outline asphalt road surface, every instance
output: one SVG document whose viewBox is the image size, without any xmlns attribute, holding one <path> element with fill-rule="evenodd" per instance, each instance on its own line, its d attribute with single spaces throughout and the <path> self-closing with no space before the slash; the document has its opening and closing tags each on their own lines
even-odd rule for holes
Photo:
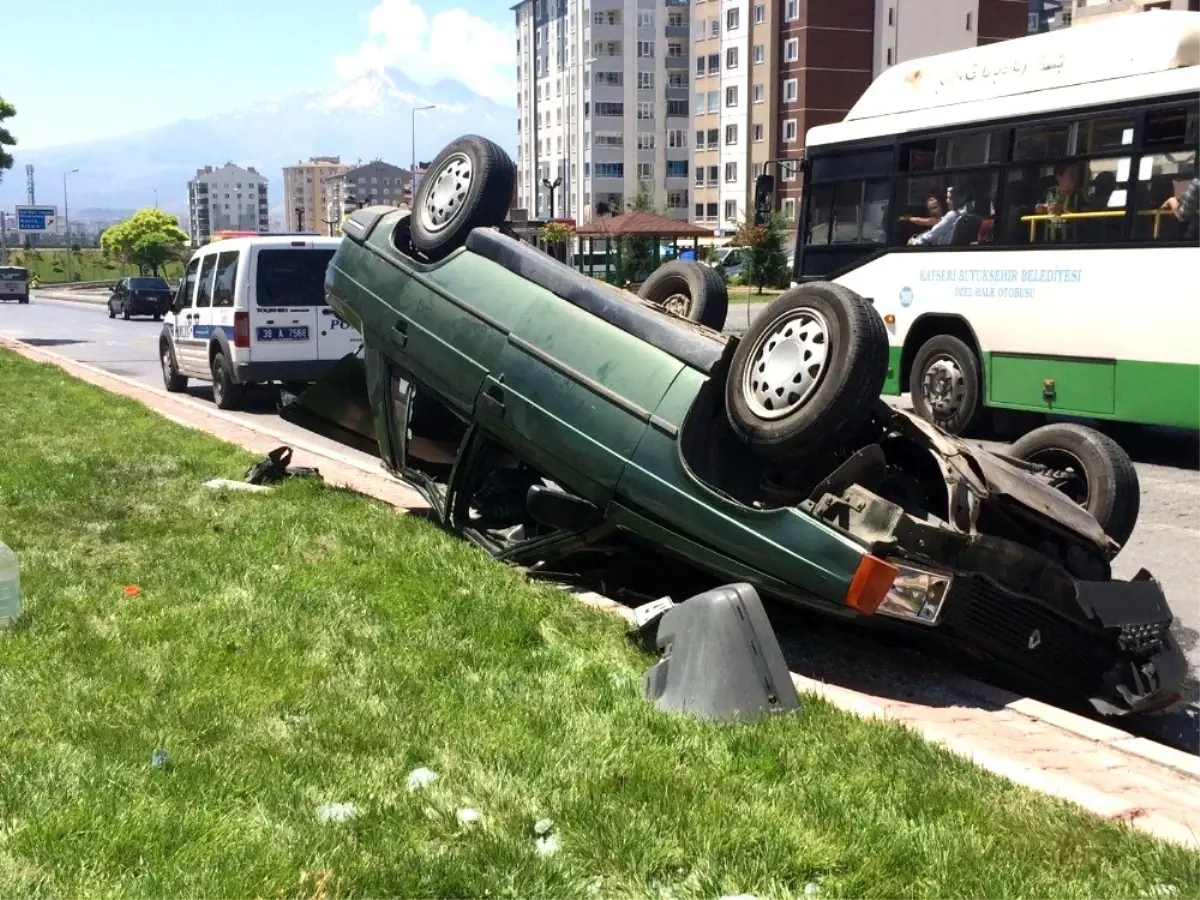
<svg viewBox="0 0 1200 900">
<path fill-rule="evenodd" d="M 1163 585 L 1177 620 L 1177 632 L 1193 670 L 1188 714 L 1195 720 L 1198 694 L 1194 674 L 1200 670 L 1200 442 L 1196 435 L 1159 429 L 1124 429 L 1115 435 L 1135 459 L 1143 493 L 1140 518 L 1132 537 L 1113 565 L 1116 576 L 1128 579 L 1145 566 Z M 42 346 L 68 357 L 156 387 L 162 387 L 156 344 L 162 325 L 149 320 L 109 320 L 105 306 L 50 299 L 35 293 L 30 305 L 0 304 L 0 333 Z M 269 426 L 284 435 L 354 455 L 374 464 L 374 459 L 280 420 L 276 414 L 277 392 L 264 390 L 252 398 L 248 410 L 232 415 Z M 748 322 L 760 308 L 731 306 L 730 331 L 742 331 L 741 316 Z M 193 383 L 188 390 L 193 396 L 211 402 L 211 389 L 206 383 Z M 1001 447 L 998 443 L 983 441 L 984 446 Z"/>
</svg>

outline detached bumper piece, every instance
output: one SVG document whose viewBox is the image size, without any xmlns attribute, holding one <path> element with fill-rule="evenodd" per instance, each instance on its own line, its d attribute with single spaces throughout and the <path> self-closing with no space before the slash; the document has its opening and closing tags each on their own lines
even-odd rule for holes
<svg viewBox="0 0 1200 900">
<path fill-rule="evenodd" d="M 1170 631 L 1172 616 L 1160 586 L 1143 570 L 1132 582 L 1074 582 L 1079 616 L 1069 616 L 980 577 L 957 577 L 944 609 L 944 625 L 959 639 L 990 654 L 997 662 L 1065 697 L 1086 698 L 1098 712 L 1109 716 L 1158 710 L 1178 701 L 1186 672 L 1186 659 Z"/>
</svg>

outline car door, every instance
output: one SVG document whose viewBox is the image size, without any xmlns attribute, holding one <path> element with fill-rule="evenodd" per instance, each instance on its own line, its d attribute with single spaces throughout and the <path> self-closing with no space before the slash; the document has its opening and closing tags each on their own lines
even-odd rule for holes
<svg viewBox="0 0 1200 900">
<path fill-rule="evenodd" d="M 187 327 L 186 354 L 188 360 L 189 374 L 208 379 L 211 375 L 208 359 L 208 343 L 212 330 L 211 307 L 212 290 L 217 260 L 217 253 L 211 253 L 202 257 L 201 263 L 191 307 L 185 311 L 185 319 Z"/>
<path fill-rule="evenodd" d="M 197 368 L 196 339 L 194 335 L 194 296 L 203 257 L 197 256 L 190 261 L 179 286 L 174 304 L 166 323 L 172 337 L 177 365 L 181 374 L 191 375 L 202 374 Z"/>
<path fill-rule="evenodd" d="M 109 299 L 109 306 L 112 311 L 119 314 L 121 310 L 123 288 L 128 279 L 121 278 L 114 287 Z"/>
<path fill-rule="evenodd" d="M 292 241 L 286 246 L 260 246 L 255 252 L 251 289 L 250 320 L 251 359 L 256 363 L 271 362 L 301 362 L 317 359 L 317 308 L 324 303 L 324 267 L 320 265 L 321 254 L 314 254 L 311 241 Z"/>
<path fill-rule="evenodd" d="M 209 314 L 210 336 L 223 332 L 229 340 L 232 347 L 234 336 L 235 291 L 242 252 L 238 250 L 226 250 L 218 254 L 214 275 L 212 302 Z"/>
</svg>

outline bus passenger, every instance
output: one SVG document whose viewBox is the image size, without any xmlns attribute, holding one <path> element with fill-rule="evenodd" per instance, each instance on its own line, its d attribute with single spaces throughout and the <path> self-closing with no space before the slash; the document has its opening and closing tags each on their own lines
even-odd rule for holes
<svg viewBox="0 0 1200 900">
<path fill-rule="evenodd" d="M 1197 210 L 1200 206 L 1200 177 L 1191 180 L 1180 197 L 1172 196 L 1167 198 L 1160 208 L 1170 210 L 1181 224 L 1180 237 L 1186 240 L 1196 240 L 1200 235 L 1200 215 Z"/>
<path fill-rule="evenodd" d="M 947 212 L 929 229 L 911 238 L 908 243 L 913 246 L 946 246 L 950 244 L 955 224 L 963 213 L 967 212 L 973 198 L 969 186 L 963 184 L 956 187 L 947 188 L 945 197 Z"/>
</svg>

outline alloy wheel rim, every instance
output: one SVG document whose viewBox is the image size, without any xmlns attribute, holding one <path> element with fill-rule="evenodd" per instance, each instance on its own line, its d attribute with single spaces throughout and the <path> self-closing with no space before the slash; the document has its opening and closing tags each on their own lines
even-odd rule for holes
<svg viewBox="0 0 1200 900">
<path fill-rule="evenodd" d="M 754 415 L 764 420 L 776 420 L 791 414 L 809 399 L 821 381 L 828 367 L 829 326 L 824 316 L 812 307 L 801 307 L 780 315 L 761 335 L 751 350 L 750 360 L 742 379 L 743 398 Z"/>
<path fill-rule="evenodd" d="M 422 226 L 431 233 L 442 232 L 457 216 L 463 207 L 473 179 L 474 168 L 470 159 L 465 153 L 457 152 L 448 157 L 432 177 L 432 184 L 421 207 Z"/>
</svg>

